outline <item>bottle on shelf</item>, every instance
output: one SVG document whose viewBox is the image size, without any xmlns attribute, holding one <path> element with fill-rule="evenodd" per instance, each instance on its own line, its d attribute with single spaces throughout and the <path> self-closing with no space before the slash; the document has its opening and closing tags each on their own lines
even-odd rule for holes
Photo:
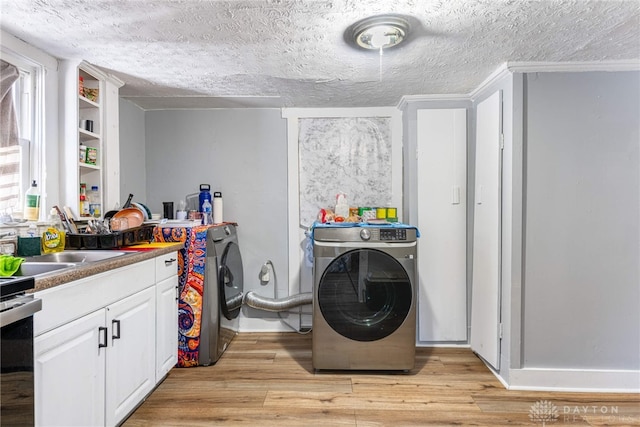
<svg viewBox="0 0 640 427">
<path fill-rule="evenodd" d="M 91 189 L 91 192 L 89 196 L 90 210 L 90 215 L 98 219 L 101 215 L 101 211 L 100 196 L 98 186 L 93 185 Z"/>
<path fill-rule="evenodd" d="M 39 219 L 40 201 L 40 194 L 38 190 L 36 180 L 33 180 L 31 186 L 25 195 L 25 202 L 24 207 L 23 218 L 30 221 L 36 221 Z"/>
<path fill-rule="evenodd" d="M 86 183 L 80 183 L 80 193 L 79 197 L 80 201 L 79 210 L 81 217 L 91 217 L 90 209 L 90 205 L 89 201 L 87 197 L 86 187 Z"/>
</svg>

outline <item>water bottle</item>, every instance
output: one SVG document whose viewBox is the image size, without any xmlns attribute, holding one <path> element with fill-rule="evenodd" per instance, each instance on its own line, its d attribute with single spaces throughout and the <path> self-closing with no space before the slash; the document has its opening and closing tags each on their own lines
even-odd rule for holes
<svg viewBox="0 0 640 427">
<path fill-rule="evenodd" d="M 202 224 L 205 225 L 209 225 L 213 224 L 212 211 L 212 206 L 208 199 L 205 199 L 202 205 Z"/>
<path fill-rule="evenodd" d="M 222 196 L 221 192 L 214 192 L 213 201 L 213 224 L 219 224 L 223 222 L 223 203 Z"/>
<path fill-rule="evenodd" d="M 211 199 L 210 186 L 209 184 L 200 184 L 199 203 L 199 210 L 200 212 L 204 212 L 204 201 L 207 200 L 211 203 Z"/>
</svg>

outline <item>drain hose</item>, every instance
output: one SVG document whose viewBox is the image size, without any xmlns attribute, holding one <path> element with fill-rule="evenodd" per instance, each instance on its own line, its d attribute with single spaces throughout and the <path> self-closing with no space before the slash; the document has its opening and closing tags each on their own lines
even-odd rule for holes
<svg viewBox="0 0 640 427">
<path fill-rule="evenodd" d="M 243 302 L 250 307 L 266 311 L 276 312 L 285 311 L 298 306 L 312 304 L 312 293 L 303 293 L 289 296 L 284 298 L 276 299 L 261 296 L 251 291 L 244 294 Z"/>
</svg>

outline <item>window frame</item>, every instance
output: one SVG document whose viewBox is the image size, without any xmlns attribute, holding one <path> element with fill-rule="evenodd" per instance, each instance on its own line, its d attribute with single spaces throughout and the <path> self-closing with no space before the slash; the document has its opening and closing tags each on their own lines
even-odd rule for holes
<svg viewBox="0 0 640 427">
<path fill-rule="evenodd" d="M 45 129 L 45 104 L 44 100 L 45 88 L 45 67 L 34 60 L 13 51 L 3 45 L 0 49 L 0 57 L 18 68 L 20 73 L 18 81 L 20 93 L 16 93 L 16 86 L 12 89 L 14 93 L 14 104 L 18 117 L 21 152 L 21 185 L 18 205 L 11 214 L 23 214 L 24 195 L 29 188 L 32 181 L 36 179 L 41 195 L 41 202 L 40 219 L 44 218 L 42 206 L 45 206 L 46 190 L 46 183 L 43 171 L 43 152 Z"/>
</svg>

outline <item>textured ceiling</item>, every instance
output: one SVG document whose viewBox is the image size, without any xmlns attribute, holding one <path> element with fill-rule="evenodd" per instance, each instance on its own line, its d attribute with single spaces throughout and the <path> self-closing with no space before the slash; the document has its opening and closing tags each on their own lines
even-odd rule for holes
<svg viewBox="0 0 640 427">
<path fill-rule="evenodd" d="M 636 0 L 614 1 L 566 0 L 269 0 L 0 0 L 0 28 L 59 58 L 83 59 L 119 77 L 126 83 L 119 93 L 144 108 L 186 107 L 345 107 L 397 105 L 403 95 L 469 93 L 503 63 L 509 61 L 544 62 L 636 60 L 640 59 L 640 3 Z M 355 49 L 344 40 L 345 30 L 357 20 L 382 13 L 404 15 L 410 21 L 411 31 L 407 44 L 387 51 L 381 56 L 376 52 Z"/>
</svg>

